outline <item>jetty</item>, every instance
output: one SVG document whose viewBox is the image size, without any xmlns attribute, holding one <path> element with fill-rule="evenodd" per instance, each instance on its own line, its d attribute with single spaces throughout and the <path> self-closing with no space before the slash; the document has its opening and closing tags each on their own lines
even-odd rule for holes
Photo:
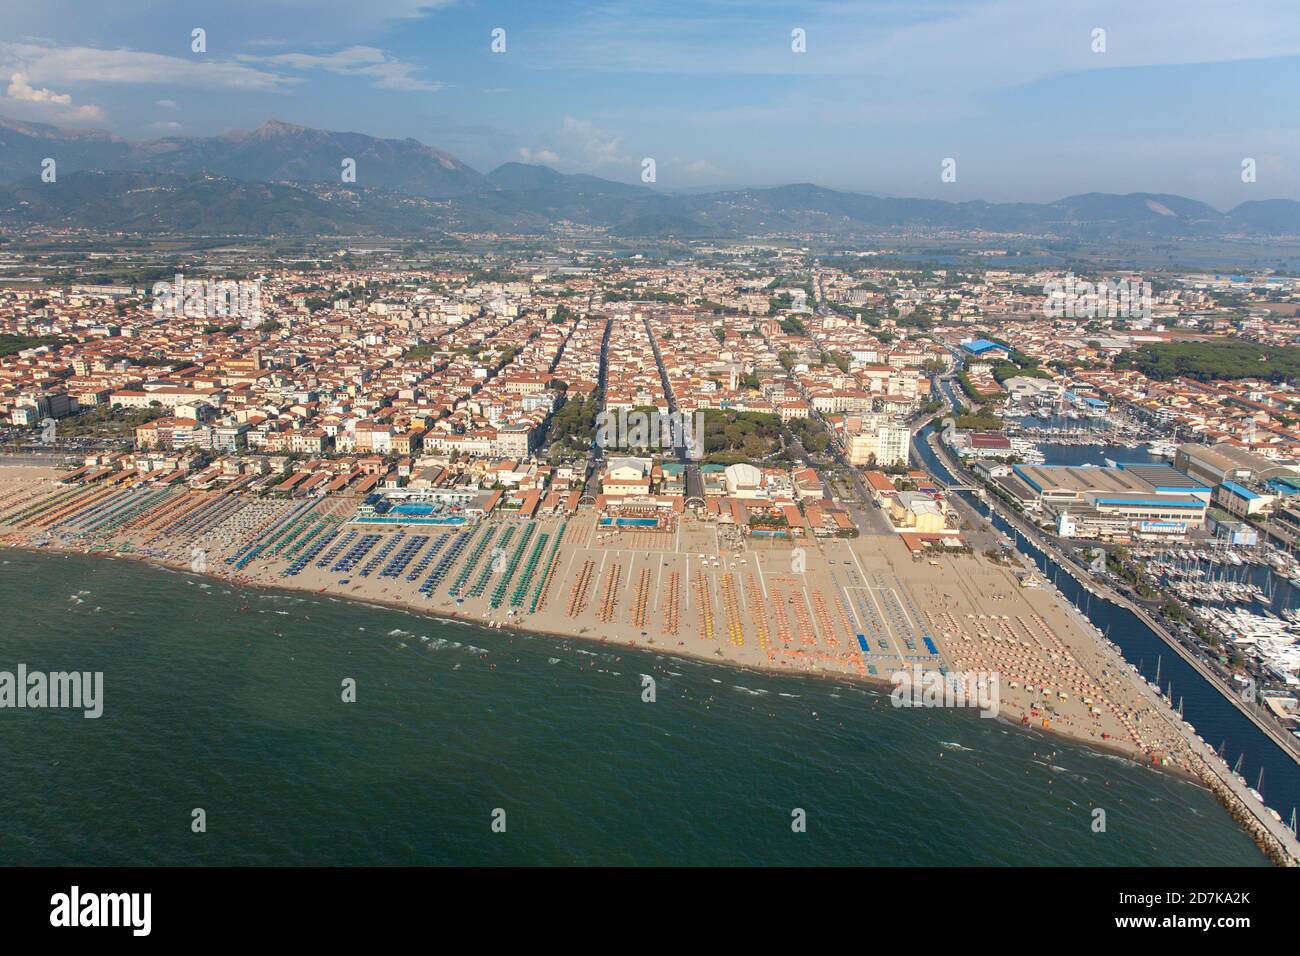
<svg viewBox="0 0 1300 956">
<path fill-rule="evenodd" d="M 1250 788 L 1174 709 L 1175 704 L 1144 680 L 1136 677 L 1135 682 L 1142 693 L 1178 732 L 1183 745 L 1184 761 L 1198 779 L 1217 796 L 1233 818 L 1238 821 L 1270 860 L 1280 866 L 1300 866 L 1300 841 L 1292 830 L 1279 819 L 1275 819 L 1267 806 L 1252 793 Z M 1295 742 L 1247 708 L 1204 664 L 1177 641 L 1143 609 L 1081 569 L 1038 529 L 999 504 L 993 496 L 985 496 L 987 506 L 1039 548 L 1063 570 L 1090 590 L 1092 594 L 1131 611 L 1263 732 L 1279 745 L 1283 752 L 1300 763 Z M 929 437 L 929 448 L 954 477 L 966 473 L 932 433 Z M 1099 634 L 1099 642 L 1125 672 L 1132 672 L 1132 666 L 1124 659 L 1117 646 Z M 1096 628 L 1073 603 L 1062 596 L 1062 602 L 1093 632 Z"/>
</svg>

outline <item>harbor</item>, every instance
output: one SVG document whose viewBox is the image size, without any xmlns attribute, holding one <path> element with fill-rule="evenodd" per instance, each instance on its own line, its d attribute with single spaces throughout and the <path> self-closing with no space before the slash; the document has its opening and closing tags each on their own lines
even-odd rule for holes
<svg viewBox="0 0 1300 956">
<path fill-rule="evenodd" d="M 1236 699 L 1224 693 L 1201 663 L 1158 625 L 1145 611 L 1099 585 L 1037 533 L 995 505 L 963 491 L 957 496 L 1003 535 L 1008 546 L 1029 558 L 1054 588 L 1086 620 L 1102 645 L 1110 647 L 1182 729 L 1188 751 L 1199 758 L 1202 779 L 1217 793 L 1234 814 L 1245 820 L 1263 844 L 1273 847 L 1277 861 L 1300 861 L 1300 844 L 1286 822 L 1300 803 L 1300 770 L 1295 751 Z M 959 484 L 932 441 L 933 427 L 928 425 L 916 434 L 913 452 L 931 473 L 950 484 Z M 1257 787 L 1250 787 L 1249 775 L 1255 775 Z"/>
</svg>

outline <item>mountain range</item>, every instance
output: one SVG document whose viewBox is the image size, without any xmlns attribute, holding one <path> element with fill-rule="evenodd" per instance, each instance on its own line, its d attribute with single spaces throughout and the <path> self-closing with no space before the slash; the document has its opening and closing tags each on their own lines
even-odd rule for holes
<svg viewBox="0 0 1300 956">
<path fill-rule="evenodd" d="M 548 234 L 560 226 L 588 227 L 628 238 L 732 238 L 779 233 L 850 237 L 902 231 L 987 232 L 1090 240 L 1300 236 L 1300 203 L 1285 198 L 1245 202 L 1224 213 L 1202 202 L 1175 195 L 1087 193 L 1048 203 L 989 203 L 879 197 L 807 184 L 675 193 L 522 163 L 507 163 L 484 175 L 442 150 L 415 141 L 319 130 L 273 120 L 258 128 L 210 137 L 168 137 L 140 143 L 105 134 L 0 118 L 0 226 L 73 228 L 150 233 L 274 235 L 423 234 L 450 231 Z M 38 175 L 46 157 L 57 160 L 57 181 L 44 183 Z M 342 181 L 344 159 L 355 160 L 356 182 Z"/>
</svg>

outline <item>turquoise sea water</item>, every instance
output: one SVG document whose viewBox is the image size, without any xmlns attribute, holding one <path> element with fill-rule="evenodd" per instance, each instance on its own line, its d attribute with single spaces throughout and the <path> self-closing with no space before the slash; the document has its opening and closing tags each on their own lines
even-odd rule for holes
<svg viewBox="0 0 1300 956">
<path fill-rule="evenodd" d="M 91 721 L 72 711 L 0 709 L 0 861 L 10 864 L 1077 864 L 1262 865 L 1266 861 L 1208 793 L 1192 784 L 1110 757 L 962 713 L 895 710 L 881 693 L 815 679 L 776 677 L 583 642 L 515 635 L 302 593 L 258 592 L 122 560 L 0 551 L 0 669 L 104 671 L 104 716 Z M 657 701 L 643 703 L 641 674 L 655 677 Z M 207 833 L 191 832 L 192 809 L 206 810 Z M 356 680 L 356 703 L 341 702 L 343 679 Z M 806 811 L 807 832 L 790 829 L 795 808 Z M 1105 809 L 1106 832 L 1093 832 L 1093 808 Z M 505 811 L 506 831 L 492 832 L 497 809 Z"/>
</svg>

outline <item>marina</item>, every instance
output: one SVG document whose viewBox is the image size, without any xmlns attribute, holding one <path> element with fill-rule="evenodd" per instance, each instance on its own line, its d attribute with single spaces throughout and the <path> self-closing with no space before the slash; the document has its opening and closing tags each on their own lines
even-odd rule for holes
<svg viewBox="0 0 1300 956">
<path fill-rule="evenodd" d="M 1031 559 L 1055 591 L 1075 606 L 1089 621 L 1099 638 L 1123 655 L 1127 668 L 1157 690 L 1165 705 L 1184 723 L 1196 740 L 1203 743 L 1221 773 L 1235 767 L 1234 776 L 1243 786 L 1248 774 L 1260 777 L 1261 811 L 1274 818 L 1282 807 L 1289 819 L 1291 809 L 1300 806 L 1300 764 L 1232 703 L 1182 656 L 1172 652 L 1170 646 L 1132 610 L 1098 597 L 1092 587 L 1057 562 L 986 503 L 963 491 L 961 497 L 1003 535 L 1010 546 Z M 931 472 L 946 480 L 952 480 L 951 473 L 929 445 L 930 425 L 918 432 L 913 450 Z"/>
</svg>

